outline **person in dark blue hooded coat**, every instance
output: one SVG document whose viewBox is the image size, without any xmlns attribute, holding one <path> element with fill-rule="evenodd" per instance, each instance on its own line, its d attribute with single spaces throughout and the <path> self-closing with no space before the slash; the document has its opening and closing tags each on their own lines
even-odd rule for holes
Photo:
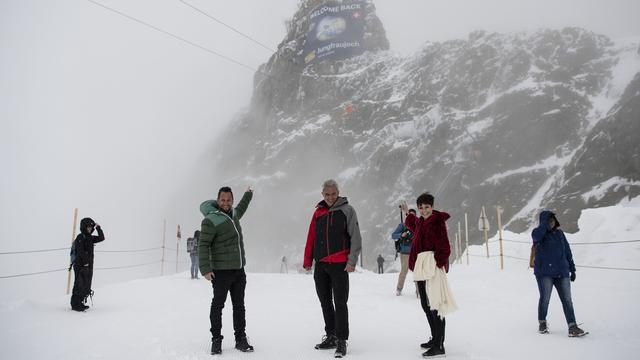
<svg viewBox="0 0 640 360">
<path fill-rule="evenodd" d="M 535 247 L 534 273 L 537 281 L 540 295 L 538 306 L 539 333 L 548 333 L 548 328 L 546 318 L 552 290 L 554 286 L 561 300 L 565 317 L 569 328 L 568 333 L 570 337 L 578 337 L 587 334 L 577 326 L 571 295 L 571 284 L 576 278 L 576 269 L 569 244 L 554 213 L 546 210 L 539 214 L 539 226 L 532 231 L 533 243 Z"/>
</svg>

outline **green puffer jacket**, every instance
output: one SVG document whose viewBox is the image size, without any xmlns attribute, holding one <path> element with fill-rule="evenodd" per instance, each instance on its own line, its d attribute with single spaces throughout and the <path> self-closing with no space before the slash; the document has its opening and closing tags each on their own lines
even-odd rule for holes
<svg viewBox="0 0 640 360">
<path fill-rule="evenodd" d="M 215 200 L 208 200 L 203 202 L 200 206 L 200 211 L 205 217 L 201 224 L 201 230 L 198 250 L 199 264 L 199 268 L 202 275 L 218 270 L 239 269 L 243 268 L 246 263 L 242 231 L 239 221 L 246 211 L 249 204 L 252 198 L 253 192 L 246 192 L 236 208 L 232 208 L 231 217 L 222 211 Z"/>
</svg>

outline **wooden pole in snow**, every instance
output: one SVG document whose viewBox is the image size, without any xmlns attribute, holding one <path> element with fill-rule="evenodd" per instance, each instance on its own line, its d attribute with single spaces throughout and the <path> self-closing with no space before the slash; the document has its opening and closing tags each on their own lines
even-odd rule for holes
<svg viewBox="0 0 640 360">
<path fill-rule="evenodd" d="M 75 239 L 76 235 L 76 229 L 78 212 L 78 208 L 75 208 L 74 211 L 73 223 L 72 236 L 71 242 L 72 246 Z M 72 266 L 71 264 L 68 270 L 68 274 L 66 292 L 65 294 L 68 295 L 70 291 L 71 275 Z"/>
<path fill-rule="evenodd" d="M 488 237 L 488 220 L 486 215 L 485 208 L 486 207 L 482 206 L 482 215 L 483 227 L 484 237 L 486 248 L 486 255 L 488 259 L 490 256 L 489 252 Z"/>
<path fill-rule="evenodd" d="M 181 238 L 181 235 L 180 226 L 178 223 L 177 230 L 177 234 L 176 253 L 176 273 L 178 273 L 179 255 L 179 246 Z"/>
<path fill-rule="evenodd" d="M 461 241 L 462 235 L 461 228 L 461 224 L 462 223 L 458 222 L 458 253 L 457 251 L 458 257 L 458 263 L 461 264 L 462 264 L 462 254 Z"/>
<path fill-rule="evenodd" d="M 499 206 L 496 207 L 497 213 L 498 228 L 499 234 L 500 252 L 500 256 L 501 270 L 505 269 L 504 268 L 503 259 L 503 244 L 501 216 L 502 208 Z"/>
<path fill-rule="evenodd" d="M 458 234 L 456 233 L 454 233 L 454 240 L 453 249 L 455 256 L 455 258 L 454 263 L 458 263 Z"/>
<path fill-rule="evenodd" d="M 163 222 L 162 241 L 162 249 L 161 268 L 161 276 L 163 276 L 164 272 L 165 252 L 166 224 L 166 219 L 164 219 Z"/>
<path fill-rule="evenodd" d="M 469 252 L 468 245 L 469 247 L 468 236 L 468 216 L 466 212 L 465 215 L 465 240 L 466 262 L 468 266 L 469 264 Z"/>
</svg>

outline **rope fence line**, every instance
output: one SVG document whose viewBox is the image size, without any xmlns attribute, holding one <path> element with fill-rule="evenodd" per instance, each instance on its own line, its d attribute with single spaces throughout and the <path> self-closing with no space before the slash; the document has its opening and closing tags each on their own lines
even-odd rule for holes
<svg viewBox="0 0 640 360">
<path fill-rule="evenodd" d="M 591 242 L 578 241 L 568 243 L 571 245 L 598 245 L 621 244 L 639 243 L 640 240 L 634 239 L 628 240 L 597 241 Z M 574 266 L 581 268 L 605 270 L 630 271 L 640 271 L 640 268 L 628 268 L 608 266 L 584 265 L 576 265 Z M 501 243 L 500 250 L 500 255 L 493 255 L 489 257 L 502 257 L 522 261 L 529 263 L 530 259 L 504 254 Z M 494 243 L 502 241 L 522 244 L 533 245 L 532 241 L 508 239 L 503 238 L 501 239 L 496 239 L 486 242 L 489 243 Z M 485 257 L 485 256 L 466 253 L 470 256 L 477 257 Z M 487 246 L 487 256 L 489 249 Z"/>
<path fill-rule="evenodd" d="M 187 264 L 187 261 L 173 260 L 164 259 L 147 263 L 123 266 L 105 267 L 94 268 L 97 270 L 109 270 L 122 269 L 146 266 L 163 262 L 168 262 L 178 264 Z M 128 253 L 152 251 L 161 249 L 168 250 L 177 251 L 177 249 L 167 247 L 160 246 L 150 248 L 126 250 L 95 250 L 95 252 L 106 253 Z M 31 253 L 53 252 L 56 251 L 68 250 L 71 248 L 66 247 L 62 248 L 17 251 L 4 252 L 0 252 L 0 255 L 7 255 Z M 596 242 L 572 242 L 571 245 L 601 245 L 612 244 L 633 243 L 640 242 L 640 240 L 620 240 L 618 241 Z M 0 276 L 0 279 L 12 278 L 36 275 L 63 271 L 69 269 L 63 268 L 29 273 Z M 638 268 L 631 268 L 611 267 L 587 265 L 576 265 L 576 267 L 606 270 L 631 271 L 640 271 Z M 501 241 L 528 244 L 532 244 L 531 242 L 511 239 L 503 239 Z M 529 259 L 503 254 L 503 257 L 529 262 Z M 469 254 L 469 256 L 486 258 L 486 255 Z M 499 238 L 488 242 L 491 243 L 498 242 Z M 491 255 L 490 258 L 498 257 L 501 255 Z"/>
<path fill-rule="evenodd" d="M 614 244 L 633 243 L 640 242 L 640 240 L 621 240 L 617 241 L 613 241 L 593 242 L 569 242 L 570 245 L 601 245 Z M 526 244 L 533 245 L 532 241 L 515 240 L 511 239 L 504 239 L 503 237 L 502 241 L 505 242 L 521 243 Z M 489 243 L 494 243 L 499 242 L 499 238 L 494 240 L 490 240 Z"/>
<path fill-rule="evenodd" d="M 526 261 L 528 264 L 529 260 L 530 259 L 518 257 L 507 255 L 503 255 L 504 257 L 518 260 Z"/>
<path fill-rule="evenodd" d="M 186 264 L 189 262 L 183 261 L 178 261 L 165 259 L 164 262 L 176 263 L 181 264 Z"/>
<path fill-rule="evenodd" d="M 18 254 L 33 253 L 50 252 L 67 250 L 68 252 L 70 249 L 70 247 L 65 247 L 63 248 L 48 249 L 34 250 L 15 251 L 5 252 L 0 252 L 0 255 L 7 255 Z M 143 249 L 121 250 L 95 250 L 95 252 L 106 253 L 125 253 L 142 252 L 155 250 L 163 248 L 160 246 L 156 247 Z M 175 249 L 170 249 L 171 250 L 177 250 Z M 168 249 L 170 248 L 166 248 L 164 249 Z"/>
<path fill-rule="evenodd" d="M 95 270 L 108 270 L 121 269 L 138 267 L 150 265 L 160 263 L 161 261 L 162 260 L 159 260 L 155 261 L 146 263 L 133 265 L 121 266 L 107 267 L 103 267 L 95 268 Z"/>
<path fill-rule="evenodd" d="M 65 250 L 70 250 L 69 246 L 64 248 L 47 249 L 37 250 L 15 251 L 7 252 L 0 252 L 0 255 L 7 255 L 15 254 L 32 253 L 49 252 Z"/>
<path fill-rule="evenodd" d="M 70 250 L 69 246 L 62 248 L 45 249 L 35 250 L 12 251 L 6 252 L 0 252 L 0 255 L 6 255 L 30 253 L 53 252 L 57 251 Z M 601 245 L 612 244 L 633 243 L 640 242 L 640 240 L 621 240 L 619 241 L 593 242 L 570 242 L 570 245 Z M 155 250 L 164 248 L 161 246 L 155 247 L 142 249 L 120 250 L 95 250 L 95 252 L 104 253 L 125 253 L 142 252 Z M 508 242 L 528 244 L 532 245 L 532 242 L 519 240 L 507 239 L 503 239 L 504 242 Z M 164 247 L 165 250 L 170 250 L 174 251 L 178 249 L 174 248 Z M 494 243 L 499 241 L 498 239 L 489 241 L 489 243 Z"/>
<path fill-rule="evenodd" d="M 130 250 L 95 250 L 95 252 L 110 253 L 118 253 L 137 252 L 142 252 L 160 249 L 163 248 L 160 246 L 158 247 L 148 248 L 144 249 Z"/>
<path fill-rule="evenodd" d="M 4 276 L 0 276 L 0 279 L 13 278 L 26 276 L 42 274 L 49 273 L 64 271 L 68 270 L 66 269 L 68 268 L 65 268 L 61 269 L 57 269 L 44 271 L 29 273 L 12 275 Z"/>
<path fill-rule="evenodd" d="M 570 242 L 570 245 L 588 245 L 595 244 L 599 245 L 608 244 L 614 244 L 629 243 L 640 242 L 640 240 L 623 240 L 619 241 L 599 242 Z"/>
<path fill-rule="evenodd" d="M 528 244 L 532 244 L 532 241 L 513 240 L 511 239 L 502 239 L 502 241 L 507 242 L 519 243 Z M 500 240 L 495 240 L 498 241 Z"/>
<path fill-rule="evenodd" d="M 583 265 L 575 265 L 576 267 L 585 268 L 602 269 L 607 270 L 611 270 L 630 271 L 640 271 L 640 269 L 632 268 L 626 268 L 606 267 L 597 266 Z"/>
<path fill-rule="evenodd" d="M 0 276 L 0 279 L 13 278 L 27 276 L 49 273 L 64 271 L 68 271 L 68 268 L 61 269 L 56 269 L 36 272 L 20 274 L 10 275 L 4 276 Z M 93 269 L 95 270 L 106 270 L 123 269 L 130 268 L 139 267 L 156 264 L 161 262 L 161 260 L 140 264 L 130 265 L 121 266 L 105 267 L 99 267 Z M 180 262 L 183 263 L 185 262 Z"/>
<path fill-rule="evenodd" d="M 486 255 L 485 255 L 469 254 L 469 256 L 474 257 L 488 258 L 487 257 Z M 492 258 L 499 257 L 499 255 L 490 255 L 489 257 Z"/>
<path fill-rule="evenodd" d="M 627 271 L 640 271 L 640 268 L 632 268 L 610 267 L 601 266 L 587 265 L 581 265 L 575 264 L 576 268 L 586 268 L 606 270 Z M 529 263 L 529 259 L 527 258 L 518 257 L 504 254 L 503 253 L 502 257 L 523 261 Z M 469 256 L 476 257 L 486 258 L 486 255 L 469 254 Z M 501 255 L 490 255 L 490 258 L 495 258 Z"/>
<path fill-rule="evenodd" d="M 184 256 L 180 256 L 179 252 L 181 236 L 180 225 L 177 226 L 177 242 L 175 248 L 165 247 L 166 218 L 163 222 L 163 228 L 162 245 L 138 249 L 91 249 L 96 253 L 138 253 L 162 250 L 162 258 L 159 260 L 129 265 L 124 265 L 97 267 L 91 269 L 97 271 L 108 270 L 127 269 L 152 265 L 162 263 L 160 270 L 162 276 L 164 272 L 164 262 L 175 263 L 175 272 L 178 273 L 180 264 L 187 264 L 190 262 L 183 260 Z M 0 252 L 0 255 L 12 255 L 53 252 L 58 251 L 71 251 L 71 257 L 68 262 L 69 265 L 62 268 L 32 272 L 6 275 L 0 275 L 0 279 L 5 279 L 14 278 L 66 271 L 67 271 L 67 287 L 66 294 L 69 294 L 71 275 L 71 270 L 73 267 L 73 247 L 76 239 L 76 227 L 77 223 L 78 209 L 75 207 L 73 219 L 73 231 L 71 239 L 71 246 L 45 249 L 23 250 L 8 251 Z M 175 260 L 170 260 L 165 258 L 165 252 L 173 250 L 176 251 Z M 92 0 L 87 0 L 101 6 L 104 6 Z M 138 257 L 138 262 L 144 259 Z"/>
</svg>

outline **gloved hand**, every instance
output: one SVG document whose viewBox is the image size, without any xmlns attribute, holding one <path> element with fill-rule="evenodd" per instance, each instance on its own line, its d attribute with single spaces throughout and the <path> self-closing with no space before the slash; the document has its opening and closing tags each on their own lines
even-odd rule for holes
<svg viewBox="0 0 640 360">
<path fill-rule="evenodd" d="M 576 274 L 575 272 L 571 272 L 570 277 L 570 281 L 573 282 L 574 282 L 576 278 Z"/>
</svg>

